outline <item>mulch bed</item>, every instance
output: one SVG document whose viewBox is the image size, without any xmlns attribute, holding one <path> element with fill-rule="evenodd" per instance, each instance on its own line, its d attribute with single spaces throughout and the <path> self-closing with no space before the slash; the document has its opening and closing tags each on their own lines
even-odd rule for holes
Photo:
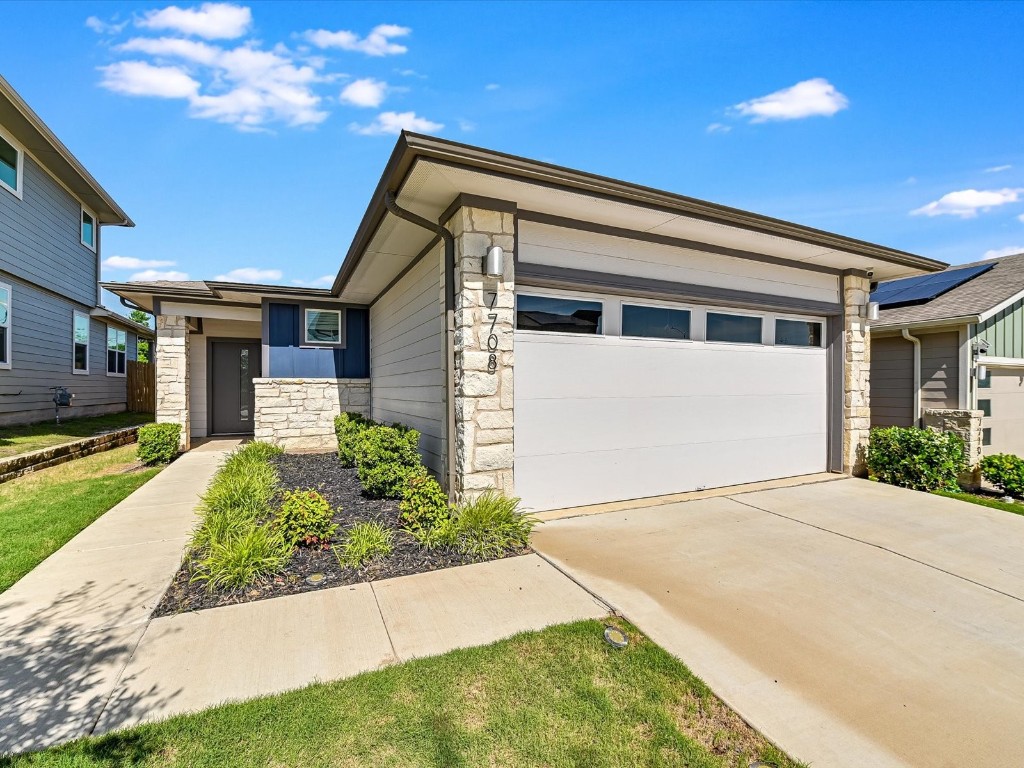
<svg viewBox="0 0 1024 768">
<path fill-rule="evenodd" d="M 402 530 L 398 517 L 398 500 L 370 499 L 363 494 L 356 470 L 342 467 L 334 453 L 326 454 L 286 454 L 272 459 L 279 472 L 282 490 L 314 489 L 320 492 L 336 511 L 333 519 L 339 527 L 332 541 L 339 544 L 349 526 L 359 522 L 378 521 L 394 531 L 393 550 L 389 556 L 356 569 L 340 564 L 333 550 L 297 548 L 287 566 L 267 583 L 232 592 L 210 592 L 204 582 L 190 583 L 191 573 L 185 564 L 181 567 L 154 612 L 154 617 L 229 605 L 436 570 L 478 562 L 471 557 L 447 548 L 426 550 L 411 536 Z M 323 574 L 323 580 L 316 584 L 307 584 L 306 579 L 314 573 Z M 507 552 L 506 557 L 528 554 L 531 549 Z"/>
</svg>

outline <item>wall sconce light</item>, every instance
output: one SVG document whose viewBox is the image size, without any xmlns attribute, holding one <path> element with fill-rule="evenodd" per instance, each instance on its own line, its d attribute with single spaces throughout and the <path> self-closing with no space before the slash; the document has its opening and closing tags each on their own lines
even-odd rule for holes
<svg viewBox="0 0 1024 768">
<path fill-rule="evenodd" d="M 879 314 L 880 306 L 878 302 L 869 302 L 863 306 L 861 312 L 862 317 L 870 321 L 877 321 L 879 318 Z"/>
<path fill-rule="evenodd" d="M 484 274 L 490 277 L 502 277 L 504 273 L 504 252 L 502 247 L 498 246 L 491 246 L 488 249 L 484 258 Z"/>
<path fill-rule="evenodd" d="M 979 381 L 983 380 L 987 378 L 988 374 L 987 366 L 983 364 L 979 364 L 977 367 L 977 377 Z"/>
</svg>

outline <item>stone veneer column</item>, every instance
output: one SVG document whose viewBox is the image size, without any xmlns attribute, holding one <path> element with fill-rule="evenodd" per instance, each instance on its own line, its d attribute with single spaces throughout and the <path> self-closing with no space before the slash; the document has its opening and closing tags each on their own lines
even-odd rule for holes
<svg viewBox="0 0 1024 768">
<path fill-rule="evenodd" d="M 844 310 L 844 332 L 843 337 L 844 359 L 843 456 L 843 472 L 864 477 L 867 473 L 865 460 L 870 427 L 870 337 L 866 319 L 860 316 L 862 309 L 867 303 L 870 293 L 870 278 L 845 273 L 841 278 Z"/>
<path fill-rule="evenodd" d="M 513 214 L 478 208 L 462 207 L 445 224 L 455 237 L 455 403 L 456 432 L 454 492 L 457 498 L 471 497 L 488 488 L 495 488 L 508 495 L 514 495 L 513 462 L 513 343 L 515 226 Z M 483 273 L 483 258 L 492 244 L 505 249 L 503 278 L 486 277 Z"/>
<path fill-rule="evenodd" d="M 942 432 L 951 432 L 962 438 L 967 456 L 968 469 L 957 478 L 961 486 L 969 490 L 976 490 L 981 487 L 981 475 L 980 466 L 983 450 L 983 422 L 984 412 L 979 410 L 945 409 L 924 409 L 922 421 L 924 428 Z"/>
<path fill-rule="evenodd" d="M 181 446 L 184 451 L 190 448 L 189 343 L 186 317 L 177 315 L 156 315 L 156 422 L 181 423 Z"/>
</svg>

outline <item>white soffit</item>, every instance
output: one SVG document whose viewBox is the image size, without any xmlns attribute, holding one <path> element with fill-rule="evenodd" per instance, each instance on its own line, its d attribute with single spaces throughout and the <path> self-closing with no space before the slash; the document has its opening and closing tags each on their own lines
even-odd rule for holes
<svg viewBox="0 0 1024 768">
<path fill-rule="evenodd" d="M 466 168 L 443 165 L 420 159 L 407 177 L 398 196 L 398 205 L 434 222 L 460 193 L 515 202 L 520 209 L 608 226 L 695 241 L 835 269 L 857 269 L 873 272 L 873 280 L 885 280 L 918 274 L 924 271 L 822 246 L 640 206 L 522 180 L 497 176 Z M 346 301 L 365 303 L 372 301 L 420 252 L 433 237 L 430 232 L 389 215 L 375 234 L 341 296 Z"/>
</svg>

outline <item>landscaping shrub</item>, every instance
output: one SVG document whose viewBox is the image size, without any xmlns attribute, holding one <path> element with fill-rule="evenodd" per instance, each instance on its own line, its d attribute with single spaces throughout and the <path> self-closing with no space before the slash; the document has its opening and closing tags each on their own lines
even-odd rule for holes
<svg viewBox="0 0 1024 768">
<path fill-rule="evenodd" d="M 194 566 L 193 581 L 205 581 L 211 591 L 222 589 L 240 589 L 260 582 L 283 568 L 290 557 L 291 549 L 279 532 L 268 526 L 251 525 L 234 531 L 222 540 L 211 542 L 205 553 L 193 560 Z"/>
<path fill-rule="evenodd" d="M 519 508 L 520 499 L 506 496 L 493 489 L 486 491 L 474 500 L 458 505 L 450 518 L 443 519 L 423 535 L 417 537 L 421 544 L 429 548 L 440 545 L 451 546 L 465 554 L 481 560 L 502 556 L 510 552 L 528 546 L 530 534 L 537 523 L 536 518 L 520 513 Z"/>
<path fill-rule="evenodd" d="M 316 489 L 287 491 L 277 515 L 276 520 L 285 541 L 292 547 L 301 545 L 326 547 L 338 527 L 333 521 L 334 511 L 327 500 Z"/>
<path fill-rule="evenodd" d="M 369 496 L 377 498 L 400 498 L 408 479 L 419 472 L 422 466 L 417 449 L 419 433 L 415 430 L 397 426 L 372 425 L 360 433 L 356 449 L 356 461 L 360 483 Z"/>
<path fill-rule="evenodd" d="M 357 568 L 377 558 L 386 556 L 392 552 L 393 531 L 378 522 L 363 522 L 352 526 L 346 534 L 341 546 L 341 551 L 336 553 L 341 564 Z"/>
<path fill-rule="evenodd" d="M 1001 489 L 1004 493 L 1019 498 L 1024 497 L 1024 459 L 1012 454 L 999 454 L 984 457 L 981 462 L 981 472 L 984 479 Z"/>
<path fill-rule="evenodd" d="M 374 426 L 374 422 L 357 413 L 351 412 L 345 412 L 334 418 L 335 431 L 337 439 L 339 460 L 344 467 L 354 467 L 356 463 L 356 451 L 360 436 L 365 429 Z"/>
<path fill-rule="evenodd" d="M 955 434 L 924 429 L 895 427 L 873 429 L 870 434 L 867 456 L 867 464 L 872 476 L 883 482 L 922 491 L 957 490 L 957 476 L 967 468 L 966 453 L 962 439 Z"/>
<path fill-rule="evenodd" d="M 180 443 L 181 425 L 176 423 L 152 423 L 139 426 L 137 456 L 140 461 L 147 465 L 167 464 L 178 455 Z"/>
<path fill-rule="evenodd" d="M 445 520 L 450 519 L 451 511 L 447 495 L 434 478 L 423 469 L 419 472 L 409 477 L 403 491 L 402 500 L 399 505 L 400 519 L 408 531 L 418 538 L 429 532 Z"/>
</svg>

